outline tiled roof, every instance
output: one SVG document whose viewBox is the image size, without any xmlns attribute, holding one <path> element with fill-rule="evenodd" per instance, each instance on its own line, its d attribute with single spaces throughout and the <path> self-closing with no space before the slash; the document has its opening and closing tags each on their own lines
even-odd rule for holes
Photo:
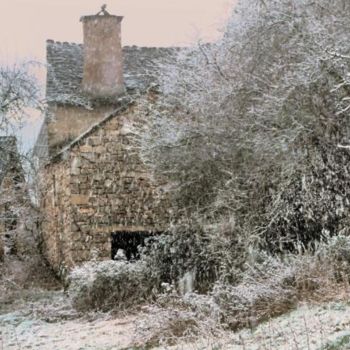
<svg viewBox="0 0 350 350">
<path fill-rule="evenodd" d="M 79 44 L 63 42 L 55 42 L 49 39 L 47 42 L 47 61 L 48 67 L 46 96 L 49 102 L 83 105 L 88 102 L 81 90 L 81 86 L 83 71 L 83 45 Z M 159 74 L 159 69 L 161 64 L 172 58 L 179 49 L 177 48 L 161 48 L 147 47 L 127 46 L 123 48 L 124 74 L 124 79 L 126 88 L 129 93 L 145 91 L 152 83 L 157 83 Z"/>
</svg>

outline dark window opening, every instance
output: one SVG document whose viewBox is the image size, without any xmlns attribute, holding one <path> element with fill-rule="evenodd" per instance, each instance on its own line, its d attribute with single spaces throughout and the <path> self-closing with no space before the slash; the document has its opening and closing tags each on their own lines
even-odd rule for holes
<svg viewBox="0 0 350 350">
<path fill-rule="evenodd" d="M 133 232 L 122 231 L 122 232 L 111 233 L 111 260 L 118 260 L 118 256 L 121 250 L 124 252 L 126 260 L 130 261 L 132 260 L 136 260 L 140 259 L 140 253 L 139 248 L 145 245 L 145 239 L 153 235 L 151 234 L 153 233 L 141 231 Z"/>
</svg>

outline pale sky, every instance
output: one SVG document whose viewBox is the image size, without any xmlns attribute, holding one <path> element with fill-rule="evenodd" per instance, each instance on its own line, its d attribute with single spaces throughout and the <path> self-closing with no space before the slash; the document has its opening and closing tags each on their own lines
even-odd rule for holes
<svg viewBox="0 0 350 350">
<path fill-rule="evenodd" d="M 212 41 L 220 37 L 235 0 L 0 0 L 0 64 L 33 59 L 40 62 L 45 63 L 46 40 L 51 39 L 55 40 L 82 43 L 82 25 L 79 20 L 82 15 L 90 15 L 95 14 L 99 11 L 102 4 L 107 4 L 108 13 L 124 16 L 122 27 L 122 39 L 123 45 L 153 46 L 186 46 L 199 40 Z M 25 150 L 31 148 L 37 136 L 42 119 L 39 115 L 36 119 L 33 113 L 33 118 L 25 124 L 23 128 L 18 134 Z"/>
<path fill-rule="evenodd" d="M 2 59 L 27 58 L 36 58 L 44 61 L 46 39 L 74 42 L 82 42 L 82 27 L 79 21 L 81 15 L 96 14 L 103 3 L 107 3 L 107 10 L 112 14 L 124 16 L 122 31 L 123 45 L 158 46 L 187 45 L 199 39 L 211 41 L 218 38 L 231 9 L 232 0 L 0 0 L 0 54 Z"/>
</svg>

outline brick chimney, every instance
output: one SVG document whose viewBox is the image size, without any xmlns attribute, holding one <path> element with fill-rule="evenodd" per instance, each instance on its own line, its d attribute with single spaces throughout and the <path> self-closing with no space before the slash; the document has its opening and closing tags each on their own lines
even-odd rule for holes
<svg viewBox="0 0 350 350">
<path fill-rule="evenodd" d="M 106 7 L 104 4 L 101 11 L 96 15 L 80 17 L 83 24 L 84 48 L 84 62 L 82 88 L 85 93 L 94 98 L 108 98 L 115 97 L 124 92 L 123 65 L 123 58 L 121 40 L 121 24 L 123 17 L 119 16 L 111 15 L 106 11 Z"/>
</svg>

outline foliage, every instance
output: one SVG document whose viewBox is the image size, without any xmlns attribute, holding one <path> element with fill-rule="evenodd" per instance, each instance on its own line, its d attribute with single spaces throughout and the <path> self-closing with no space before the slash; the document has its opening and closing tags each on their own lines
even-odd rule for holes
<svg viewBox="0 0 350 350">
<path fill-rule="evenodd" d="M 217 275 L 216 269 L 218 268 L 218 259 L 208 246 L 209 241 L 204 235 L 200 235 L 199 231 L 190 230 L 183 227 L 178 227 L 176 231 L 153 238 L 146 246 L 143 250 L 143 259 L 150 268 L 154 277 L 161 283 L 167 283 L 175 285 L 180 278 L 187 272 L 194 272 L 196 284 L 195 288 L 202 291 L 207 289 L 209 284 L 216 279 Z"/>
<path fill-rule="evenodd" d="M 296 242 L 305 246 L 312 245 L 315 240 L 325 239 L 330 235 L 341 233 L 349 235 L 350 196 L 349 167 L 350 155 L 348 150 L 341 149 L 324 144 L 311 151 L 306 157 L 308 161 L 302 170 L 298 170 L 289 180 L 285 187 L 273 196 L 273 201 L 266 208 L 269 220 L 266 226 L 266 245 L 273 251 L 292 250 Z"/>
<path fill-rule="evenodd" d="M 73 306 L 77 309 L 82 311 L 93 310 L 107 310 L 115 308 L 120 309 L 124 309 L 132 306 L 136 306 L 145 301 L 152 298 L 156 282 L 152 277 L 146 266 L 141 262 L 131 263 L 112 261 L 108 261 L 100 262 L 92 261 L 86 263 L 80 267 L 75 268 L 71 273 L 69 277 L 69 294 L 72 298 Z"/>
<path fill-rule="evenodd" d="M 160 295 L 156 298 L 156 304 L 148 307 L 145 312 L 147 316 L 145 321 L 142 316 L 137 326 L 138 336 L 137 344 L 146 344 L 151 346 L 162 345 L 170 345 L 182 338 L 186 343 L 198 337 L 217 337 L 225 330 L 237 330 L 243 327 L 253 329 L 263 322 L 292 310 L 302 301 L 326 302 L 330 300 L 341 300 L 341 290 L 347 291 L 350 274 L 349 266 L 350 240 L 347 236 L 339 235 L 317 245 L 314 250 L 295 254 L 286 254 L 282 257 L 272 256 L 262 251 L 251 252 L 246 262 L 241 280 L 235 285 L 219 280 L 214 284 L 214 288 L 208 294 L 189 293 L 181 297 L 172 290 Z M 347 293 L 344 293 L 345 303 Z"/>
<path fill-rule="evenodd" d="M 195 224 L 193 221 L 188 224 L 175 225 L 165 234 L 151 238 L 147 243 L 142 252 L 142 260 L 148 265 L 152 275 L 156 279 L 161 283 L 168 283 L 178 287 L 177 282 L 187 273 L 194 273 L 194 289 L 199 292 L 207 292 L 211 287 L 213 282 L 220 277 L 229 283 L 235 283 L 241 278 L 242 270 L 242 266 L 248 253 L 247 248 L 249 241 L 238 241 L 243 237 L 236 237 L 232 236 L 230 226 L 222 227 L 215 225 L 215 227 L 206 227 L 204 230 L 200 223 Z"/>
<path fill-rule="evenodd" d="M 236 286 L 218 282 L 215 285 L 212 292 L 213 303 L 219 311 L 219 318 L 222 323 L 231 329 L 235 329 L 243 327 L 253 327 L 260 322 L 287 312 L 296 306 L 297 301 L 295 289 L 293 287 L 295 275 L 295 267 L 284 264 L 277 260 L 270 258 L 263 263 L 255 265 L 251 270 L 246 272 L 241 282 Z"/>
<path fill-rule="evenodd" d="M 350 276 L 350 262 L 349 258 L 350 248 L 350 237 L 340 235 L 318 245 L 314 251 L 297 254 L 289 254 L 282 257 L 274 257 L 264 252 L 256 252 L 247 260 L 242 279 L 235 286 L 221 281 L 217 281 L 208 296 L 188 295 L 185 299 L 193 309 L 203 313 L 222 324 L 231 329 L 235 329 L 243 327 L 254 327 L 261 322 L 284 313 L 296 307 L 299 301 L 308 300 L 325 301 L 333 298 L 338 289 L 348 285 Z"/>
</svg>

